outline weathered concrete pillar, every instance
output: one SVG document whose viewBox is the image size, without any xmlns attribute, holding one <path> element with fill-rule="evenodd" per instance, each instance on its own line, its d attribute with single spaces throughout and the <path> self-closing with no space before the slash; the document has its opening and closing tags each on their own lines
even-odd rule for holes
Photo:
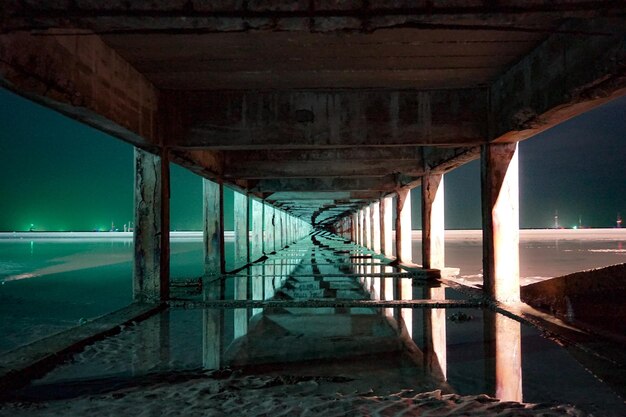
<svg viewBox="0 0 626 417">
<path fill-rule="evenodd" d="M 269 254 L 275 251 L 275 243 L 273 222 L 274 210 L 272 206 L 266 204 L 265 207 L 264 212 L 265 232 L 264 251 L 265 254 Z"/>
<path fill-rule="evenodd" d="M 429 268 L 443 269 L 445 265 L 445 240 L 444 235 L 445 231 L 444 218 L 444 183 L 442 174 L 432 175 L 422 176 L 421 196 L 422 194 L 422 262 L 424 268 Z"/>
<path fill-rule="evenodd" d="M 359 244 L 360 216 L 359 211 L 355 212 L 354 214 L 355 228 L 354 233 L 355 237 L 354 242 L 357 244 Z"/>
<path fill-rule="evenodd" d="M 248 211 L 249 197 L 238 192 L 234 192 L 234 226 L 235 256 L 235 264 L 236 268 L 243 266 L 249 262 L 249 218 Z"/>
<path fill-rule="evenodd" d="M 366 243 L 365 224 L 365 211 L 366 210 L 362 209 L 359 211 L 360 221 L 360 245 L 365 247 Z"/>
<path fill-rule="evenodd" d="M 264 231 L 263 218 L 264 204 L 260 201 L 256 199 L 251 199 L 252 211 L 252 228 L 251 253 L 250 260 L 255 261 L 263 255 L 263 229 Z"/>
<path fill-rule="evenodd" d="M 238 192 L 234 192 L 234 226 L 235 248 L 235 269 L 246 265 L 249 261 L 249 220 L 248 211 L 249 197 Z M 248 299 L 248 286 L 249 280 L 248 275 L 248 269 L 244 269 L 239 276 L 234 276 L 234 300 L 244 300 Z M 246 334 L 248 329 L 248 313 L 247 309 L 234 309 L 234 338 L 240 337 Z"/>
<path fill-rule="evenodd" d="M 285 245 L 285 239 L 284 218 L 284 212 L 280 210 L 278 212 L 278 222 L 279 244 L 279 249 L 283 249 Z"/>
<path fill-rule="evenodd" d="M 364 246 L 370 249 L 371 249 L 372 245 L 371 238 L 372 238 L 371 233 L 371 220 L 370 211 L 371 211 L 369 206 L 365 206 L 363 213 L 364 217 L 364 242 L 365 240 Z"/>
<path fill-rule="evenodd" d="M 204 272 L 207 277 L 219 275 L 225 271 L 224 242 L 223 211 L 223 185 L 203 178 L 203 229 L 204 251 Z"/>
<path fill-rule="evenodd" d="M 381 233 L 380 210 L 380 202 L 375 202 L 371 204 L 370 213 L 371 219 L 370 219 L 372 239 L 372 250 L 378 253 L 382 252 L 381 251 Z"/>
<path fill-rule="evenodd" d="M 412 257 L 412 249 L 411 234 L 412 230 L 411 219 L 411 201 L 410 190 L 403 189 L 397 192 L 396 219 L 396 257 L 399 262 L 404 263 L 411 263 Z"/>
<path fill-rule="evenodd" d="M 506 302 L 516 302 L 520 300 L 519 277 L 519 204 L 518 165 L 517 144 L 491 144 L 482 146 L 481 153 L 481 178 L 483 237 L 483 270 L 484 288 L 488 296 L 496 300 Z"/>
<path fill-rule="evenodd" d="M 394 245 L 392 225 L 393 216 L 392 209 L 393 197 L 389 196 L 382 199 L 380 206 L 381 210 L 380 218 L 381 216 L 381 248 L 384 255 L 388 257 L 393 257 L 393 243 Z"/>
<path fill-rule="evenodd" d="M 135 190 L 134 195 L 134 203 L 135 209 L 134 220 L 135 224 L 134 233 L 133 297 L 135 301 L 146 302 L 166 301 L 169 297 L 169 200 L 169 161 L 166 152 L 160 156 L 135 148 L 134 157 L 135 166 L 134 177 Z"/>
<path fill-rule="evenodd" d="M 274 208 L 273 221 L 272 219 L 273 225 L 274 245 L 275 251 L 277 251 L 281 249 L 280 223 L 280 212 L 278 209 Z"/>
</svg>

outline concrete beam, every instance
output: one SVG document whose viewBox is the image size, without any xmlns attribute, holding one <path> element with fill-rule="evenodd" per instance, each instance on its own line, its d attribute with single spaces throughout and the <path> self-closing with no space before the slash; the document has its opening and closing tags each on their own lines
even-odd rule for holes
<svg viewBox="0 0 626 417">
<path fill-rule="evenodd" d="M 326 200 L 326 199 L 336 203 L 341 202 L 349 202 L 357 200 L 373 200 L 380 197 L 382 193 L 379 191 L 359 191 L 355 192 L 345 191 L 323 191 L 321 192 L 308 190 L 306 191 L 284 191 L 267 193 L 266 199 L 271 202 L 290 201 L 312 201 L 322 199 Z"/>
<path fill-rule="evenodd" d="M 159 143 L 158 133 L 159 111 L 159 93 L 148 80 L 112 49 L 105 44 L 99 36 L 86 34 L 71 36 L 60 35 L 58 31 L 52 30 L 36 34 L 21 32 L 0 35 L 0 86 L 7 88 L 71 117 L 142 148 L 148 148 Z"/>
<path fill-rule="evenodd" d="M 172 151 L 172 161 L 188 169 L 201 177 L 218 181 L 223 177 L 224 164 L 223 157 L 219 151 L 199 150 L 178 150 L 176 151 Z"/>
<path fill-rule="evenodd" d="M 169 298 L 169 164 L 166 153 L 161 157 L 139 149 L 135 148 L 134 160 L 135 164 L 134 175 L 135 190 L 134 195 L 135 217 L 135 226 L 133 235 L 134 247 L 133 280 L 133 297 L 136 302 L 153 302 L 164 301 Z"/>
<path fill-rule="evenodd" d="M 285 149 L 242 151 L 237 151 L 229 150 L 220 152 L 224 159 L 225 165 L 231 165 L 239 163 L 264 162 L 272 161 L 276 163 L 291 162 L 322 162 L 353 161 L 357 162 L 367 160 L 419 161 L 423 158 L 421 148 L 413 146 L 397 146 L 399 147 L 381 148 L 365 148 L 361 147 L 345 148 L 313 149 L 299 150 Z"/>
<path fill-rule="evenodd" d="M 529 138 L 564 121 L 620 96 L 626 95 L 626 51 L 624 19 L 596 18 L 585 20 L 572 20 L 560 28 L 565 32 L 577 30 L 596 35 L 581 35 L 570 33 L 559 33 L 552 35 L 494 82 L 490 87 L 491 107 L 490 113 L 491 135 L 498 142 L 515 142 Z"/>
<path fill-rule="evenodd" d="M 174 148 L 191 148 L 231 150 L 278 149 L 318 149 L 344 147 L 380 147 L 418 145 L 437 145 L 466 146 L 485 143 L 488 102 L 485 89 L 420 91 L 410 90 L 390 91 L 282 91 L 264 92 L 260 91 L 240 92 L 233 91 L 186 93 L 170 92 L 166 100 L 184 110 L 183 126 L 186 133 L 180 137 L 170 137 L 168 145 Z"/>
<path fill-rule="evenodd" d="M 327 161 L 266 161 L 234 163 L 226 165 L 223 174 L 224 178 L 257 179 L 288 178 L 332 177 L 351 178 L 384 176 L 395 173 L 400 173 L 411 176 L 418 176 L 423 175 L 422 160 L 404 160 L 400 161 L 371 159 L 373 160 L 347 161 L 339 160 L 331 162 Z"/>
<path fill-rule="evenodd" d="M 251 191 L 264 193 L 271 192 L 304 192 L 310 190 L 314 190 L 317 192 L 331 192 L 335 191 L 392 192 L 410 181 L 409 180 L 399 181 L 393 176 L 384 176 L 386 177 L 360 178 L 354 178 L 350 179 L 340 178 L 319 178 L 275 179 L 261 180 L 257 181 L 255 185 L 251 187 Z"/>
<path fill-rule="evenodd" d="M 483 287 L 488 296 L 498 301 L 509 302 L 518 302 L 520 298 L 519 269 L 519 199 L 518 146 L 516 142 L 511 144 L 492 144 L 483 146 L 481 162 L 481 178 L 483 233 Z"/>
<path fill-rule="evenodd" d="M 206 276 L 213 276 L 221 274 L 225 272 L 224 241 L 223 189 L 223 185 L 203 178 L 203 229 L 204 251 L 204 272 Z"/>
<path fill-rule="evenodd" d="M 438 24 L 448 23 L 447 27 L 465 26 L 476 29 L 482 27 L 521 30 L 520 25 L 528 31 L 539 30 L 535 22 L 546 22 L 565 14 L 569 16 L 592 16 L 600 12 L 611 13 L 622 10 L 619 2 L 607 0 L 566 0 L 521 2 L 517 0 L 500 0 L 496 3 L 488 1 L 468 1 L 411 2 L 376 0 L 365 3 L 353 2 L 344 3 L 320 1 L 312 2 L 256 2 L 246 3 L 227 1 L 216 1 L 208 3 L 197 1 L 157 1 L 134 3 L 129 7 L 122 1 L 110 2 L 103 6 L 97 2 L 78 1 L 78 8 L 70 1 L 40 2 L 11 0 L 2 24 L 5 30 L 38 29 L 67 26 L 68 20 L 104 33 L 142 34 L 157 33 L 169 34 L 264 31 L 349 32 L 371 32 L 392 27 L 415 27 L 436 28 Z"/>
</svg>

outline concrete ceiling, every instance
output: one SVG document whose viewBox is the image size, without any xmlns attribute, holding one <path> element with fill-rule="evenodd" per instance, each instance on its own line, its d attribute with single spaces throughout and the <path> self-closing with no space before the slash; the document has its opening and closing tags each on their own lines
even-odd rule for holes
<svg viewBox="0 0 626 417">
<path fill-rule="evenodd" d="M 624 3 L 615 1 L 549 0 L 523 1 L 512 0 L 362 1 L 284 1 L 108 0 L 5 0 L 0 13 L 2 33 L 26 31 L 40 36 L 61 34 L 62 40 L 96 35 L 157 90 L 159 123 L 167 123 L 167 137 L 155 145 L 171 149 L 173 160 L 204 176 L 237 185 L 298 216 L 314 222 L 330 222 L 385 194 L 419 185 L 421 176 L 431 171 L 445 172 L 480 155 L 477 146 L 536 122 L 536 116 L 559 104 L 577 84 L 564 84 L 564 75 L 574 67 L 566 62 L 576 53 L 589 55 L 613 46 L 602 42 L 616 34 L 615 27 L 624 26 Z M 612 25 L 586 24 L 599 17 L 613 19 Z M 123 65 L 113 68 L 116 77 L 124 78 L 128 68 Z M 494 111 L 500 115 L 495 128 L 490 120 Z M 93 57 L 95 70 L 109 58 L 104 56 L 101 63 Z M 511 70 L 519 67 L 526 68 L 523 76 Z M 530 89 L 532 97 L 517 94 Z M 507 93 L 497 95 L 496 86 Z M 573 49 L 584 42 L 586 49 Z"/>
<path fill-rule="evenodd" d="M 443 89 L 485 86 L 507 67 L 518 60 L 547 35 L 542 33 L 472 30 L 429 30 L 405 28 L 401 29 L 382 29 L 370 34 L 333 32 L 327 33 L 279 32 L 258 32 L 199 34 L 105 35 L 103 39 L 159 88 L 175 90 L 271 89 L 380 88 L 413 89 Z"/>
</svg>

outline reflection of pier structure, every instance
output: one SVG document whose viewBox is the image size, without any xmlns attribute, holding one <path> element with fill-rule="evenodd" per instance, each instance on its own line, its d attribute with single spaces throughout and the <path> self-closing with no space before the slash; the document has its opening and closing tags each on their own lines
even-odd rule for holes
<svg viewBox="0 0 626 417">
<path fill-rule="evenodd" d="M 2 85 L 136 146 L 136 248 L 135 289 L 137 299 L 168 299 L 169 163 L 179 163 L 205 178 L 206 232 L 222 229 L 219 194 L 208 182 L 235 187 L 240 194 L 236 211 L 253 204 L 258 221 L 240 219 L 242 228 L 251 222 L 259 233 L 274 235 L 274 250 L 313 227 L 345 231 L 353 240 L 389 254 L 392 229 L 388 217 L 394 199 L 396 210 L 395 253 L 399 262 L 411 263 L 410 189 L 422 185 L 423 265 L 427 268 L 443 267 L 443 180 L 444 173 L 468 161 L 481 158 L 485 290 L 492 299 L 518 301 L 518 172 L 516 143 L 624 93 L 623 6 L 605 1 L 534 2 L 527 5 L 517 2 L 459 2 L 410 7 L 374 2 L 365 6 L 267 2 L 245 6 L 227 3 L 208 6 L 157 1 L 130 8 L 116 3 L 103 8 L 91 3 L 8 2 L 3 11 L 3 29 L 0 39 L 0 74 Z M 219 247 L 219 238 L 207 236 L 207 267 L 210 271 Z"/>
<path fill-rule="evenodd" d="M 203 177 L 205 304 L 223 298 L 223 292 L 205 292 L 226 276 L 235 300 L 260 300 L 252 307 L 257 314 L 290 273 L 291 266 L 266 260 L 316 230 L 330 231 L 361 246 L 353 255 L 376 253 L 416 275 L 411 248 L 411 190 L 421 186 L 422 275 L 433 280 L 444 266 L 444 174 L 469 161 L 481 158 L 484 293 L 497 302 L 519 302 L 518 142 L 625 93 L 623 6 L 611 1 L 523 2 L 428 2 L 426 6 L 405 7 L 403 2 L 366 2 L 358 6 L 345 2 L 242 2 L 168 2 L 159 0 L 130 6 L 118 1 L 101 8 L 96 2 L 5 2 L 0 39 L 0 85 L 135 145 L 134 295 L 137 302 L 164 303 L 170 300 L 169 257 L 170 163 L 178 164 Z M 382 301 L 417 299 L 419 306 L 442 301 L 441 287 L 424 287 L 418 297 L 410 279 L 396 279 L 377 264 L 353 264 L 365 290 Z M 420 329 L 431 330 L 422 347 L 429 367 L 446 376 L 444 316 L 432 308 L 422 317 Z M 234 187 L 236 273 L 227 275 L 224 257 L 223 186 Z M 213 336 L 222 337 L 222 319 L 207 309 L 204 319 L 206 352 L 222 351 Z M 411 334 L 417 322 L 410 310 L 381 304 L 401 329 Z M 235 335 L 242 338 L 250 331 L 249 310 L 234 310 Z M 519 399 L 518 382 L 497 385 L 506 398 Z M 495 344 L 515 348 L 517 341 L 499 337 L 499 321 L 493 320 Z M 514 375 L 520 366 L 516 359 L 497 356 L 496 370 L 503 362 Z M 206 353 L 206 366 L 222 363 L 212 354 Z"/>
</svg>

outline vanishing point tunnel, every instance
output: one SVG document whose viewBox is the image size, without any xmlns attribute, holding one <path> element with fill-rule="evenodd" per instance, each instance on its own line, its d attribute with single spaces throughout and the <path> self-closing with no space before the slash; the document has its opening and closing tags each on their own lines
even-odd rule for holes
<svg viewBox="0 0 626 417">
<path fill-rule="evenodd" d="M 518 142 L 626 93 L 625 7 L 622 1 L 374 1 L 342 2 L 320 1 L 140 1 L 126 2 L 5 0 L 0 7 L 0 86 L 135 145 L 134 299 L 141 303 L 172 303 L 169 274 L 169 163 L 178 164 L 203 177 L 204 284 L 226 275 L 224 257 L 223 186 L 235 187 L 235 247 L 238 270 L 230 275 L 246 278 L 235 290 L 237 300 L 256 300 L 259 308 L 268 297 L 248 283 L 249 268 L 311 234 L 319 245 L 337 244 L 338 254 L 350 240 L 396 268 L 385 277 L 438 279 L 444 262 L 444 174 L 465 163 L 480 158 L 483 244 L 484 295 L 491 301 L 519 302 Z M 413 265 L 411 257 L 411 205 L 410 190 L 422 190 L 422 266 Z M 339 299 L 352 285 L 332 282 L 325 287 Z M 397 285 L 398 299 L 415 301 L 410 286 Z M 361 283 L 385 273 L 360 271 Z"/>
</svg>

